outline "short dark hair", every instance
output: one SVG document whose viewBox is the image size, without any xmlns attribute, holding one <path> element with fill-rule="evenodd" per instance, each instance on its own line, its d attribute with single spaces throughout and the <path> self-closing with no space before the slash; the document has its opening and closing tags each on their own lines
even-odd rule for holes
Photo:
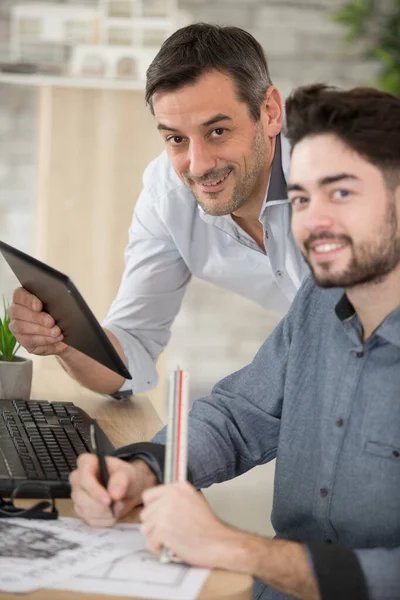
<svg viewBox="0 0 400 600">
<path fill-rule="evenodd" d="M 240 28 L 201 23 L 195 23 L 182 28 L 173 33 L 163 44 L 148 69 L 146 75 L 146 100 L 153 114 L 152 96 L 158 90 L 172 91 L 196 82 L 201 75 L 214 69 L 229 74 L 235 82 L 238 99 L 246 103 L 254 120 L 258 121 L 260 117 L 260 108 L 265 96 L 265 92 L 272 83 L 270 77 L 266 58 L 262 47 L 251 34 Z"/>
<path fill-rule="evenodd" d="M 360 87 L 345 91 L 334 87 L 321 84 L 315 84 L 295 89 L 285 102 L 286 114 L 286 134 L 293 148 L 304 138 L 321 134 L 330 133 L 334 134 L 356 152 L 381 170 L 389 187 L 396 187 L 400 182 L 400 99 L 391 94 L 368 87 Z"/>
</svg>

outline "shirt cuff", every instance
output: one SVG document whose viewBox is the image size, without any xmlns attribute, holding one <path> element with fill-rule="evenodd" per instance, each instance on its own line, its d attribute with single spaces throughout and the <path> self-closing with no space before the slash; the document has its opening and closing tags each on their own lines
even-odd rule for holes
<svg viewBox="0 0 400 600">
<path fill-rule="evenodd" d="M 315 542 L 311 542 L 306 545 L 307 554 L 311 559 L 313 571 L 318 583 L 321 600 L 360 600 L 369 600 L 369 596 L 365 577 L 357 556 L 352 549 L 338 545 L 328 545 Z"/>
<path fill-rule="evenodd" d="M 150 454 L 144 453 L 139 453 L 133 457 L 130 462 L 132 462 L 138 459 L 142 459 L 148 466 L 156 476 L 158 484 L 163 483 L 163 474 L 161 471 L 160 466 L 156 459 Z"/>
<path fill-rule="evenodd" d="M 144 460 L 157 477 L 159 483 L 163 483 L 164 475 L 165 450 L 165 446 L 160 444 L 149 442 L 139 442 L 122 447 L 115 450 L 112 455 L 129 462 L 140 458 Z"/>
<path fill-rule="evenodd" d="M 138 340 L 133 335 L 116 325 L 105 320 L 102 324 L 103 328 L 111 332 L 117 339 L 122 349 L 128 364 L 128 368 L 133 380 L 126 379 L 123 383 L 118 392 L 130 391 L 131 395 L 150 390 L 156 386 L 158 379 L 158 375 L 155 365 L 155 361 Z"/>
<path fill-rule="evenodd" d="M 128 389 L 124 391 L 122 391 L 122 387 L 120 390 L 114 393 L 110 394 L 105 394 L 106 397 L 112 400 L 122 401 L 132 397 L 134 395 L 132 389 Z"/>
</svg>

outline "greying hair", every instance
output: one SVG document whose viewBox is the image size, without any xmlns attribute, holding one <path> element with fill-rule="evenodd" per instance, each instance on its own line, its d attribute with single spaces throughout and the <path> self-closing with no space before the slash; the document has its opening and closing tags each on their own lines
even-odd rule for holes
<svg viewBox="0 0 400 600">
<path fill-rule="evenodd" d="M 262 47 L 251 34 L 238 27 L 226 27 L 203 23 L 195 23 L 177 30 L 165 41 L 146 72 L 146 101 L 154 115 L 152 99 L 155 91 L 173 91 L 196 82 L 202 74 L 212 70 L 217 70 L 230 76 L 234 81 L 238 99 L 247 104 L 251 116 L 257 122 L 260 117 L 260 108 L 265 98 L 265 91 L 272 85 L 266 58 Z"/>
</svg>

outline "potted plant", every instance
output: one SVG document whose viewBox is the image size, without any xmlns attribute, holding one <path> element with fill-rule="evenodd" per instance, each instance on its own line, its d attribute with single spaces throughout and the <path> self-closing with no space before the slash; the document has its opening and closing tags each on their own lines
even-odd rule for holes
<svg viewBox="0 0 400 600">
<path fill-rule="evenodd" d="M 7 305 L 3 295 L 3 317 L 0 317 L 0 399 L 12 399 L 16 398 L 29 399 L 30 395 L 32 379 L 32 359 L 16 356 L 19 347 L 14 336 L 9 328 L 10 318 L 6 313 Z"/>
</svg>

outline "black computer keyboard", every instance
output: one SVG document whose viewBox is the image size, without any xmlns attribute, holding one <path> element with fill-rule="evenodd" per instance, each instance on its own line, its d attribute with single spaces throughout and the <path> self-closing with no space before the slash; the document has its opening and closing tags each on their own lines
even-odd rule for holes
<svg viewBox="0 0 400 600">
<path fill-rule="evenodd" d="M 70 472 L 75 469 L 78 454 L 92 451 L 89 428 L 92 420 L 87 413 L 71 402 L 50 402 L 43 400 L 28 401 L 20 400 L 0 400 L 0 495 L 9 496 L 18 485 L 24 483 L 20 497 L 44 497 L 40 493 L 41 486 L 35 486 L 38 482 L 46 484 L 53 497 L 67 497 L 71 494 L 68 478 Z M 111 453 L 114 448 L 103 432 L 102 433 L 106 453 Z"/>
</svg>

